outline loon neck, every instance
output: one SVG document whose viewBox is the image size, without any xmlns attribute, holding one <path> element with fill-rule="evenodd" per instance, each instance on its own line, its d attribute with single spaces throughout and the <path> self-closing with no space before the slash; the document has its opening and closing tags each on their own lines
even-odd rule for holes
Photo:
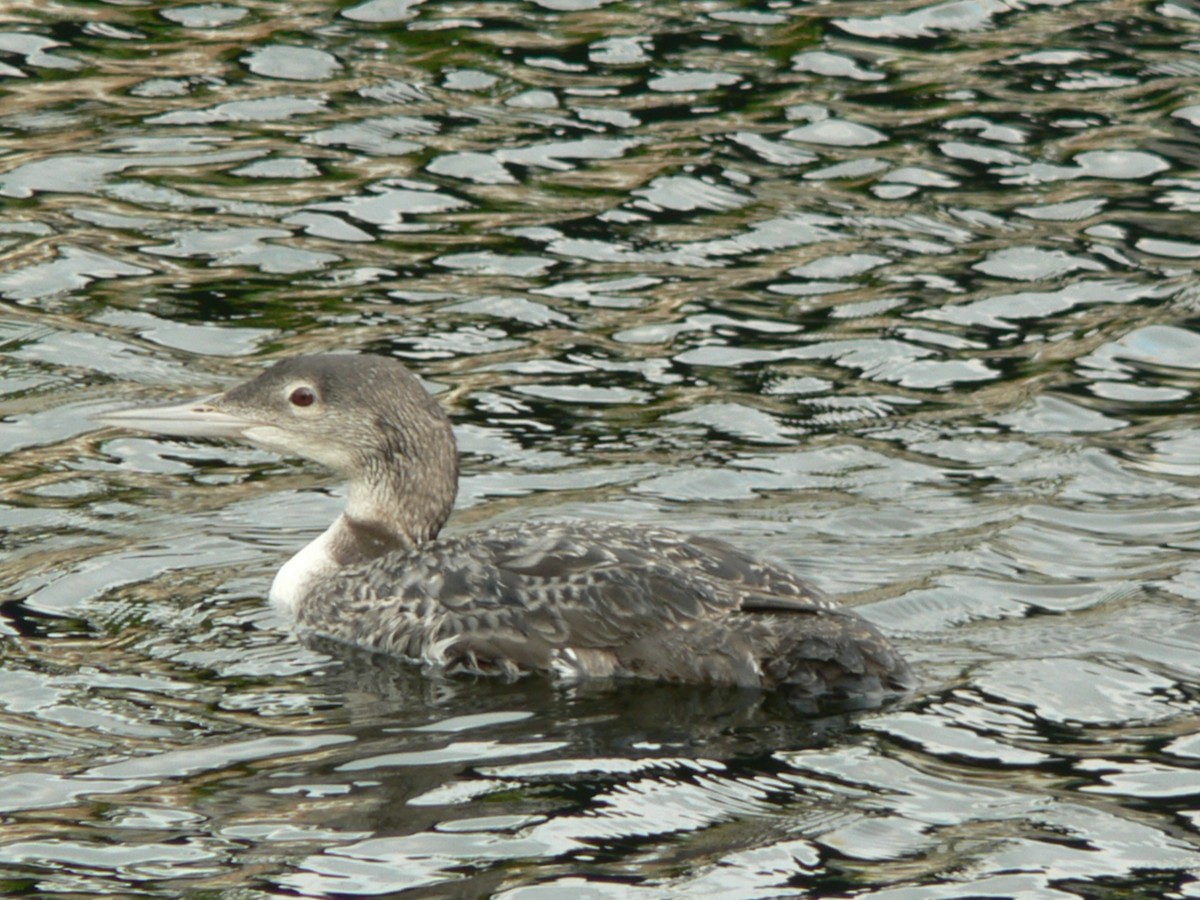
<svg viewBox="0 0 1200 900">
<path fill-rule="evenodd" d="M 367 562 L 391 552 L 411 549 L 416 545 L 393 530 L 371 521 L 361 522 L 344 512 L 324 532 L 289 559 L 274 577 L 269 594 L 270 603 L 289 618 L 296 619 L 304 601 L 318 592 L 321 581 L 335 575 L 340 570 Z"/>
<path fill-rule="evenodd" d="M 349 565 L 399 549 L 411 549 L 436 537 L 449 514 L 457 488 L 457 465 L 448 473 L 414 471 L 403 468 L 379 468 L 351 480 L 345 510 L 333 527 L 339 531 L 332 546 L 339 565 Z"/>
<path fill-rule="evenodd" d="M 337 518 L 327 531 L 326 544 L 329 557 L 338 569 L 366 562 L 393 551 L 411 549 L 418 544 L 405 534 L 377 520 L 359 520 L 346 511 Z"/>
<path fill-rule="evenodd" d="M 350 483 L 346 508 L 326 530 L 292 557 L 277 573 L 269 593 L 270 602 L 289 618 L 297 618 L 305 601 L 321 594 L 320 582 L 344 569 L 365 563 L 393 552 L 411 550 L 435 538 L 449 514 L 457 488 L 457 459 L 452 455 L 435 466 L 405 468 L 400 466 L 367 466 L 355 474 Z"/>
</svg>

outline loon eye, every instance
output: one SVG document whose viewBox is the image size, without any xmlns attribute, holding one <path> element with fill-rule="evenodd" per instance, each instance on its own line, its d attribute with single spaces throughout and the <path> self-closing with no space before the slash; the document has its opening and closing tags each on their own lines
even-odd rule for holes
<svg viewBox="0 0 1200 900">
<path fill-rule="evenodd" d="M 288 399 L 293 406 L 302 407 L 309 407 L 315 402 L 316 396 L 313 390 L 308 387 L 302 386 L 294 389 L 290 394 Z"/>
</svg>

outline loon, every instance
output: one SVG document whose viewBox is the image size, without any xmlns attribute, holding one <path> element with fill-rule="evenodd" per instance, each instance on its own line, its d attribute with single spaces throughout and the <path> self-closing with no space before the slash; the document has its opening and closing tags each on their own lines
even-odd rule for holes
<svg viewBox="0 0 1200 900">
<path fill-rule="evenodd" d="M 833 602 L 790 571 L 747 554 L 720 540 L 647 525 L 577 521 L 534 521 L 439 537 L 458 492 L 458 453 L 449 417 L 413 374 L 397 360 L 377 355 L 316 354 L 283 359 L 253 379 L 214 396 L 176 405 L 115 411 L 95 417 L 103 424 L 165 436 L 235 440 L 288 457 L 301 456 L 332 469 L 350 482 L 345 508 L 331 526 L 279 569 L 268 596 L 301 638 L 327 639 L 414 662 L 434 671 L 509 676 L 537 673 L 576 679 L 631 678 L 783 691 L 800 700 L 876 704 L 911 690 L 914 678 L 907 663 L 873 624 Z"/>
</svg>

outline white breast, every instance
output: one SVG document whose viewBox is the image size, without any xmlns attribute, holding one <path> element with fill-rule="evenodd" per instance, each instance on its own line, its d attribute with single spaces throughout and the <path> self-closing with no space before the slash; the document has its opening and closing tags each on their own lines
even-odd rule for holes
<svg viewBox="0 0 1200 900">
<path fill-rule="evenodd" d="M 333 574 L 337 567 L 329 551 L 333 533 L 340 525 L 341 517 L 328 529 L 298 552 L 278 571 L 271 585 L 268 598 L 273 607 L 282 615 L 292 621 L 297 617 L 299 604 L 306 595 L 313 580 Z"/>
</svg>

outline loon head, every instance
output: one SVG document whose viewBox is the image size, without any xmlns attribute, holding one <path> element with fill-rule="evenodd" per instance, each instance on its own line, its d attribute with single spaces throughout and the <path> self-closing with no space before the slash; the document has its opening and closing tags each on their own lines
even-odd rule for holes
<svg viewBox="0 0 1200 900">
<path fill-rule="evenodd" d="M 457 453 L 451 426 L 446 414 L 413 374 L 397 361 L 382 356 L 321 354 L 296 357 L 279 362 L 255 378 L 219 394 L 181 404 L 123 410 L 96 416 L 104 424 L 160 435 L 236 440 L 285 456 L 299 456 L 319 463 L 348 478 L 351 487 L 345 514 L 354 522 L 393 534 L 399 543 L 416 544 L 435 536 L 451 512 L 457 487 Z"/>
</svg>

